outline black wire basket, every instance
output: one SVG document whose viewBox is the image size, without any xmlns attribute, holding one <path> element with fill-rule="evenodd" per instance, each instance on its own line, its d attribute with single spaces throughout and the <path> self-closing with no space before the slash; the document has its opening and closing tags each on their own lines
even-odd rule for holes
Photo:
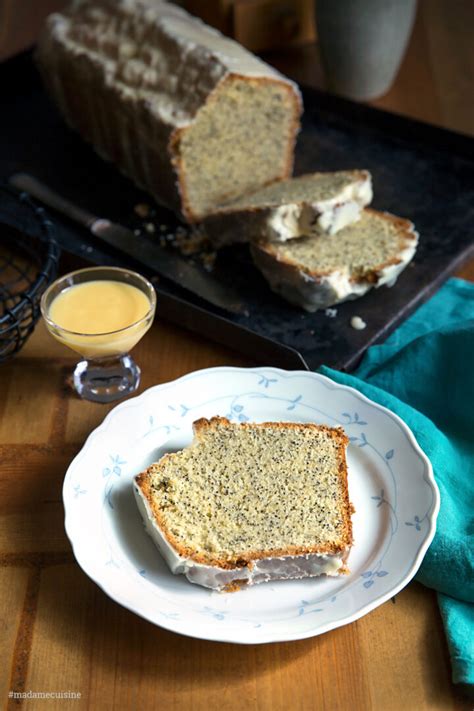
<svg viewBox="0 0 474 711">
<path fill-rule="evenodd" d="M 40 299 L 47 286 L 56 278 L 59 255 L 59 249 L 55 239 L 54 227 L 41 207 L 35 205 L 26 193 L 19 193 L 4 185 L 0 185 L 0 363 L 18 352 L 31 334 L 40 316 Z"/>
</svg>

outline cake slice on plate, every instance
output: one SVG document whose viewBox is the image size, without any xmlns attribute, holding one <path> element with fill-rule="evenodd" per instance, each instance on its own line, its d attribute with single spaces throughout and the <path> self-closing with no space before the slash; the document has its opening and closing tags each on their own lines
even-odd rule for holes
<svg viewBox="0 0 474 711">
<path fill-rule="evenodd" d="M 322 575 L 336 576 L 347 573 L 346 560 L 352 544 L 351 506 L 348 493 L 346 451 L 348 439 L 342 429 L 320 425 L 291 423 L 234 424 L 223 417 L 201 419 L 194 423 L 194 440 L 190 446 L 177 453 L 168 454 L 136 477 L 134 484 L 136 499 L 147 529 L 173 573 L 183 573 L 192 582 L 209 588 L 230 590 L 270 580 L 312 577 Z"/>
</svg>

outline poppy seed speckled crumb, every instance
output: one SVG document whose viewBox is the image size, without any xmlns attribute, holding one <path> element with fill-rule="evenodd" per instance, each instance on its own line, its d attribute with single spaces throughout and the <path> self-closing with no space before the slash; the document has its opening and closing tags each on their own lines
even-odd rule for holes
<svg viewBox="0 0 474 711">
<path fill-rule="evenodd" d="M 215 566 L 223 570 L 250 566 L 265 559 L 316 555 L 341 556 L 340 572 L 347 572 L 344 563 L 352 543 L 351 506 L 349 502 L 345 453 L 348 440 L 342 429 L 310 424 L 288 423 L 234 424 L 223 418 L 215 417 L 210 420 L 202 419 L 194 423 L 195 439 L 190 446 L 179 452 L 166 455 L 136 478 L 136 485 L 144 497 L 158 527 L 177 555 L 192 561 L 194 565 Z"/>
</svg>

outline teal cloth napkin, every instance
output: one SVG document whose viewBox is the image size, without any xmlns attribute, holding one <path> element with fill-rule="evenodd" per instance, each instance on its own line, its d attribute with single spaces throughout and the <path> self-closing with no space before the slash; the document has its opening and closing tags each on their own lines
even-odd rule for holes
<svg viewBox="0 0 474 711">
<path fill-rule="evenodd" d="M 363 361 L 352 376 L 323 366 L 319 371 L 338 382 L 355 388 L 399 415 L 413 431 L 418 442 L 431 461 L 441 496 L 441 503 L 436 534 L 416 577 L 422 583 L 436 590 L 447 637 L 455 683 L 474 684 L 474 286 L 459 279 L 451 279 L 441 289 L 382 344 L 369 348 Z"/>
</svg>

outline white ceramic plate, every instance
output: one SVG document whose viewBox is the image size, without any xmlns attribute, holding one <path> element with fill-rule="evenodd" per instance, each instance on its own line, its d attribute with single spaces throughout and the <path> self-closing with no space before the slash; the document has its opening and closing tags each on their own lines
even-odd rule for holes
<svg viewBox="0 0 474 711">
<path fill-rule="evenodd" d="M 114 408 L 88 439 L 66 473 L 63 492 L 66 515 L 65 525 L 79 565 L 110 597 L 147 620 L 178 633 L 206 639 L 242 643 L 261 643 L 310 637 L 356 620 L 394 595 L 414 576 L 434 535 L 439 498 L 430 463 L 408 428 L 397 416 L 353 390 L 314 373 L 266 368 L 245 369 L 225 367 L 197 371 L 172 382 L 154 387 Z M 134 500 L 132 478 L 167 451 L 179 449 L 191 441 L 193 420 L 220 414 L 234 421 L 294 421 L 343 425 L 351 440 L 348 451 L 350 497 L 356 509 L 353 520 L 355 542 L 348 561 L 350 576 L 266 583 L 234 593 L 225 594 L 209 591 L 171 574 L 145 531 Z"/>
</svg>

